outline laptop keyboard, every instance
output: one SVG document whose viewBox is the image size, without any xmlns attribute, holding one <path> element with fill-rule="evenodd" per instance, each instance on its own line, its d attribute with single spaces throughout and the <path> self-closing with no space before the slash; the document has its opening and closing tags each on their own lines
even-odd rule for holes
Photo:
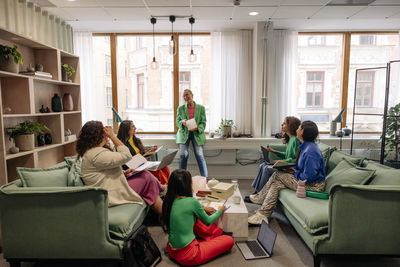
<svg viewBox="0 0 400 267">
<path fill-rule="evenodd" d="M 253 240 L 254 241 L 246 241 L 248 247 L 255 257 L 261 256 L 265 256 L 266 254 L 262 249 L 257 241 Z"/>
</svg>

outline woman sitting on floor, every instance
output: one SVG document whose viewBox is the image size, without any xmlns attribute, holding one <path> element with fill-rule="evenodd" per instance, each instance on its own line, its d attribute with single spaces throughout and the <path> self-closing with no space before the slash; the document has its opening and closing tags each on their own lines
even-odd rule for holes
<svg viewBox="0 0 400 267">
<path fill-rule="evenodd" d="M 276 150 L 269 147 L 265 148 L 270 152 L 276 154 L 281 160 L 290 163 L 294 163 L 296 155 L 299 145 L 299 141 L 296 136 L 296 131 L 301 123 L 301 121 L 295 117 L 289 116 L 284 119 L 281 127 L 283 134 L 283 143 L 287 144 L 285 152 L 280 152 Z M 275 171 L 268 162 L 263 162 L 260 166 L 259 172 L 252 184 L 252 187 L 255 188 L 256 192 L 260 192 L 265 185 L 268 181 L 270 177 Z M 249 195 L 249 202 L 253 202 L 255 195 Z M 270 163 L 275 163 L 280 160 L 276 160 Z"/>
<path fill-rule="evenodd" d="M 117 136 L 124 144 L 128 147 L 131 154 L 133 156 L 139 153 L 146 157 L 146 153 L 151 156 L 151 152 L 154 152 L 157 148 L 157 146 L 153 146 L 147 153 L 143 144 L 139 138 L 135 136 L 136 128 L 132 120 L 123 120 L 120 125 Z M 168 167 L 164 167 L 163 169 L 155 171 L 149 171 L 160 180 L 161 184 L 167 184 L 168 182 L 170 172 Z M 125 170 L 127 167 L 122 166 Z"/>
<path fill-rule="evenodd" d="M 270 179 L 261 191 L 255 196 L 254 200 L 256 204 L 262 204 L 261 208 L 256 211 L 256 213 L 248 218 L 248 224 L 260 225 L 263 219 L 268 223 L 268 218 L 272 213 L 276 205 L 279 193 L 279 191 L 285 188 L 296 190 L 298 180 L 306 181 L 306 190 L 323 191 L 325 187 L 325 169 L 323 157 L 315 141 L 318 135 L 318 127 L 313 121 L 303 121 L 297 131 L 297 137 L 301 143 L 296 161 L 296 168 L 291 168 L 284 171 L 278 171 L 274 172 Z"/>
<path fill-rule="evenodd" d="M 136 172 L 131 169 L 124 172 L 120 166 L 128 162 L 132 157 L 130 151 L 114 134 L 112 128 L 108 126 L 104 127 L 101 121 L 88 121 L 82 128 L 77 143 L 77 150 L 79 157 L 82 157 L 81 177 L 86 186 L 101 187 L 108 191 L 108 196 L 109 206 L 112 206 L 129 203 L 136 203 L 143 204 L 143 200 L 158 213 L 161 214 L 162 206 L 162 201 L 159 196 L 160 184 L 158 180 L 150 173 L 146 171 Z M 108 146 L 108 138 L 110 138 L 116 148 L 115 152 Z M 129 177 L 128 182 L 125 176 Z"/>
<path fill-rule="evenodd" d="M 227 235 L 222 235 L 223 231 L 217 225 L 213 224 L 226 209 L 225 205 L 220 208 L 210 216 L 206 214 L 211 213 L 216 210 L 210 208 L 203 208 L 199 201 L 192 197 L 192 178 L 190 173 L 185 170 L 179 169 L 172 172 L 163 205 L 162 212 L 162 223 L 164 231 L 168 233 L 167 251 L 170 257 L 180 264 L 188 266 L 199 265 L 209 261 L 219 255 L 231 249 L 234 243 L 232 237 Z M 202 239 L 197 240 L 196 236 Z"/>
</svg>

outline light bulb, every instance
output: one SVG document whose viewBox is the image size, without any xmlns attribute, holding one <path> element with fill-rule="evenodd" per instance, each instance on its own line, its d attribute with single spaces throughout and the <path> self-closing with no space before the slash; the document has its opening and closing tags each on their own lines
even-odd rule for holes
<svg viewBox="0 0 400 267">
<path fill-rule="evenodd" d="M 154 56 L 153 59 L 151 63 L 151 66 L 150 66 L 152 70 L 157 70 L 159 66 L 158 62 L 156 60 Z"/>
<path fill-rule="evenodd" d="M 192 63 L 197 61 L 197 55 L 195 54 L 194 53 L 192 49 L 189 55 L 188 61 Z"/>
<path fill-rule="evenodd" d="M 169 42 L 169 54 L 174 55 L 176 54 L 176 44 L 174 39 L 172 35 L 171 38 L 171 40 Z"/>
</svg>

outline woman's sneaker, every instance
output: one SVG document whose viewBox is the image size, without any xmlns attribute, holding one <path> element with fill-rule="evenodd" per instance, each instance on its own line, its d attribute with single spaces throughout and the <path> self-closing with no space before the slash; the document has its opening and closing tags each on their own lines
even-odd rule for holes
<svg viewBox="0 0 400 267">
<path fill-rule="evenodd" d="M 259 194 L 253 194 L 249 196 L 249 199 L 252 203 L 261 205 L 263 202 L 263 200 L 261 199 Z"/>
<path fill-rule="evenodd" d="M 248 223 L 252 225 L 261 225 L 261 224 L 263 220 L 267 223 L 269 223 L 268 221 L 268 217 L 264 215 L 259 212 L 256 212 L 256 213 L 249 217 L 248 219 Z"/>
</svg>

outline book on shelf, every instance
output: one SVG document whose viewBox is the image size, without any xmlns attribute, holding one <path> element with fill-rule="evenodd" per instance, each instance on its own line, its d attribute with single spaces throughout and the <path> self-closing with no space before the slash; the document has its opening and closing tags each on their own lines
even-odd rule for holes
<svg viewBox="0 0 400 267">
<path fill-rule="evenodd" d="M 50 79 L 52 78 L 52 74 L 50 73 L 39 71 L 22 71 L 24 72 L 20 72 L 20 74 L 32 76 L 43 78 L 50 78 Z"/>
<path fill-rule="evenodd" d="M 297 165 L 294 163 L 290 163 L 283 161 L 279 160 L 281 161 L 277 161 L 272 167 L 278 170 L 286 169 L 291 168 L 293 168 Z"/>
</svg>

